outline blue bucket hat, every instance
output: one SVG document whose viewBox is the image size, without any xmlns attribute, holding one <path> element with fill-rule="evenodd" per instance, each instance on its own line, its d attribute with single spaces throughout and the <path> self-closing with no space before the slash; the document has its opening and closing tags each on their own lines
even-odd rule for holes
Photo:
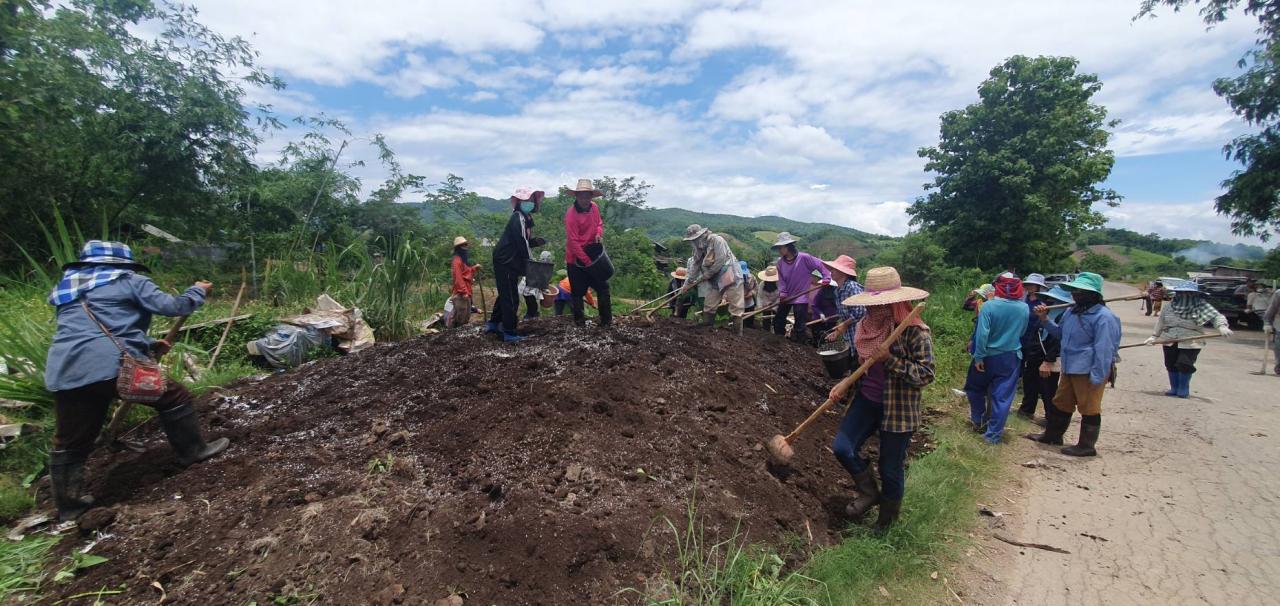
<svg viewBox="0 0 1280 606">
<path fill-rule="evenodd" d="M 1051 290 L 1040 292 L 1037 296 L 1041 298 L 1051 298 L 1066 303 L 1071 303 L 1073 300 L 1071 293 L 1059 286 L 1054 286 Z"/>
<path fill-rule="evenodd" d="M 146 272 L 151 271 L 146 266 L 136 261 L 129 246 L 120 242 L 97 240 L 89 240 L 84 245 L 77 261 L 65 264 L 62 269 L 64 270 L 106 265 L 119 266 L 123 269 L 129 269 Z"/>
</svg>

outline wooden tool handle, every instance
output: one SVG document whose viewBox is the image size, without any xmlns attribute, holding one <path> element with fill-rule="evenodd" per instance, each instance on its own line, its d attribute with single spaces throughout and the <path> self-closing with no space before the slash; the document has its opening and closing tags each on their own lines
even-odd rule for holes
<svg viewBox="0 0 1280 606">
<path fill-rule="evenodd" d="M 805 431 L 814 423 L 836 402 L 829 398 L 820 406 L 793 431 L 783 439 L 789 444 Z M 891 347 L 912 322 L 919 317 L 925 306 L 924 302 L 915 306 L 907 317 L 899 324 L 885 341 L 885 347 Z M 875 364 L 875 360 L 869 359 L 864 361 L 850 376 L 842 380 L 840 384 L 847 390 Z"/>
<path fill-rule="evenodd" d="M 816 291 L 823 287 L 825 285 L 820 284 L 804 292 L 794 295 L 788 297 L 744 316 L 744 320 L 773 309 L 784 303 L 788 303 L 798 298 Z"/>
<path fill-rule="evenodd" d="M 1151 346 L 1160 345 L 1165 345 L 1197 340 L 1223 337 L 1221 333 L 1217 334 L 1209 333 L 1194 336 L 1153 342 Z M 1122 349 L 1136 347 L 1146 346 L 1146 343 L 1138 343 L 1119 346 L 1117 349 Z"/>
<path fill-rule="evenodd" d="M 1103 303 L 1143 299 L 1147 295 L 1129 295 L 1131 296 L 1120 297 L 1108 299 L 1103 299 Z M 1045 308 L 1051 310 L 1058 309 L 1062 309 L 1074 306 L 1074 303 L 1066 303 L 1049 306 Z"/>
</svg>

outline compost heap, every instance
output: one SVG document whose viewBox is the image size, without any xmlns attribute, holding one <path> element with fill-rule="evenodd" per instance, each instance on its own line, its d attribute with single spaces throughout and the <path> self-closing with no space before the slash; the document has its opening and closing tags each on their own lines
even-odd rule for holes
<svg viewBox="0 0 1280 606">
<path fill-rule="evenodd" d="M 609 331 L 579 330 L 557 318 L 522 323 L 535 337 L 521 345 L 504 345 L 472 328 L 380 346 L 347 357 L 328 359 L 261 380 L 241 382 L 200 402 L 209 435 L 233 439 L 226 454 L 180 473 L 161 433 L 144 427 L 148 453 L 94 455 L 89 486 L 103 505 L 81 521 L 103 535 L 90 551 L 110 560 L 46 591 L 63 597 L 104 588 L 124 590 L 103 599 L 110 604 L 154 603 L 164 594 L 166 604 L 240 604 L 304 598 L 299 604 L 430 604 L 455 592 L 476 604 L 593 604 L 635 601 L 642 591 L 675 566 L 675 538 L 664 517 L 684 531 L 691 499 L 708 539 L 728 539 L 737 531 L 746 542 L 780 542 L 797 537 L 814 546 L 832 543 L 848 523 L 841 513 L 853 489 L 827 447 L 840 417 L 831 413 L 795 444 L 797 456 L 786 470 L 769 466 L 762 442 L 794 427 L 823 400 L 830 385 L 813 350 L 750 329 L 744 337 L 666 321 L 651 326 L 628 324 Z"/>
</svg>

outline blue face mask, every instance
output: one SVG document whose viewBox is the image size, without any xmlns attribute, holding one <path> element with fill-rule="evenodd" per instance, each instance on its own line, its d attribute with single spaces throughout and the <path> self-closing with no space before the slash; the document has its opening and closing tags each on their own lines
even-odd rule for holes
<svg viewBox="0 0 1280 606">
<path fill-rule="evenodd" d="M 529 214 L 533 212 L 535 208 L 535 203 L 531 201 L 522 201 L 519 206 L 521 211 L 526 214 Z"/>
</svg>

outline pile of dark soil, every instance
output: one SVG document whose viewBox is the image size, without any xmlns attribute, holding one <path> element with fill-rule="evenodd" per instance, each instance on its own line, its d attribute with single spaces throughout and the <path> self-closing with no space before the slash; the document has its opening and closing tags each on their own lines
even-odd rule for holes
<svg viewBox="0 0 1280 606">
<path fill-rule="evenodd" d="M 635 600 L 626 587 L 643 587 L 672 562 L 673 538 L 661 518 L 666 515 L 681 529 L 692 497 L 710 535 L 726 539 L 737 530 L 751 542 L 830 544 L 848 524 L 841 513 L 851 494 L 850 482 L 827 448 L 839 418 L 833 413 L 796 444 L 797 456 L 788 470 L 769 469 L 763 441 L 791 429 L 822 401 L 830 385 L 813 351 L 751 330 L 745 337 L 663 321 L 654 326 L 627 325 L 610 331 L 578 330 L 554 318 L 524 324 L 536 336 L 522 345 L 503 345 L 471 328 L 380 347 L 349 357 L 324 360 L 290 373 L 238 384 L 202 403 L 209 434 L 234 440 L 228 453 L 180 473 L 161 435 L 148 428 L 148 453 L 94 456 L 89 485 L 104 506 L 84 520 L 104 535 L 91 552 L 110 558 L 68 584 L 48 587 L 61 598 L 106 587 L 124 590 L 103 600 L 111 604 L 157 603 L 163 592 L 166 604 L 430 604 L 455 592 L 478 604 L 598 604 Z"/>
</svg>

